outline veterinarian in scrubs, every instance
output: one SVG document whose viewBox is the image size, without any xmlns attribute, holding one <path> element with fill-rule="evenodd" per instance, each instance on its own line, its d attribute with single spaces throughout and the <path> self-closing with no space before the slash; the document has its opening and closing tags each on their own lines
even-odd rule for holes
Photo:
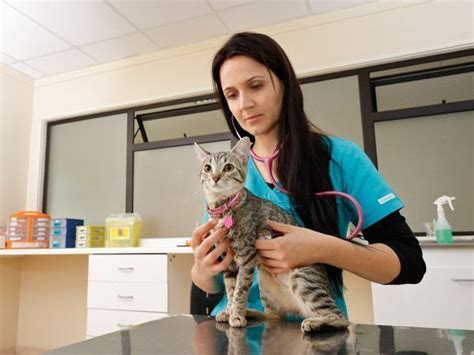
<svg viewBox="0 0 474 355">
<path fill-rule="evenodd" d="M 219 99 L 230 131 L 236 136 L 247 136 L 254 142 L 252 151 L 261 157 L 269 157 L 279 148 L 279 154 L 273 165 L 274 179 L 289 191 L 289 195 L 282 192 L 273 185 L 270 176 L 263 163 L 249 158 L 245 187 L 259 197 L 270 200 L 292 214 L 300 226 L 288 225 L 269 221 L 269 226 L 283 236 L 270 240 L 257 240 L 256 245 L 258 252 L 259 267 L 276 274 L 298 267 L 319 263 L 325 264 L 338 307 L 347 316 L 342 287 L 342 270 L 346 270 L 372 282 L 384 284 L 403 284 L 420 282 L 426 270 L 419 243 L 400 212 L 404 205 L 359 146 L 352 142 L 326 133 L 309 122 L 303 108 L 303 96 L 293 68 L 281 47 L 270 36 L 254 33 L 237 33 L 231 37 L 215 55 L 212 66 L 216 95 Z M 227 228 L 213 229 L 216 221 L 210 220 L 195 229 L 191 237 L 195 260 L 191 275 L 194 284 L 207 293 L 213 294 L 223 290 L 222 273 L 232 261 L 232 251 L 226 238 Z M 345 240 L 349 223 L 357 224 L 357 214 L 350 202 L 340 198 L 315 197 L 314 192 L 339 190 L 351 195 L 360 203 L 364 216 L 362 231 L 365 239 L 371 244 L 367 247 Z M 263 310 L 258 287 L 258 278 L 254 277 L 248 300 L 248 308 Z M 212 312 L 213 316 L 225 308 L 227 300 L 225 295 Z"/>
</svg>

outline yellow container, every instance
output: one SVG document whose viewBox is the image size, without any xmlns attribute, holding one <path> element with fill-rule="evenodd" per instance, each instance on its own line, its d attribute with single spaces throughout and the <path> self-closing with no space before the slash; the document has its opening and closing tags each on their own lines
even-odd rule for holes
<svg viewBox="0 0 474 355">
<path fill-rule="evenodd" d="M 140 239 L 143 221 L 138 213 L 127 213 L 123 214 L 114 214 L 107 217 L 106 220 L 105 238 L 106 236 L 105 245 L 107 247 L 138 247 Z"/>
</svg>

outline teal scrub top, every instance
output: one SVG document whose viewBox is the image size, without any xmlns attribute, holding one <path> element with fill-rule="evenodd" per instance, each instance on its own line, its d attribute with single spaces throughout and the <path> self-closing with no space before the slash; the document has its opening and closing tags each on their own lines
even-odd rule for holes
<svg viewBox="0 0 474 355">
<path fill-rule="evenodd" d="M 363 230 L 391 213 L 400 209 L 404 206 L 401 200 L 390 187 L 365 153 L 356 143 L 337 137 L 326 137 L 330 146 L 331 158 L 329 165 L 329 172 L 332 184 L 334 190 L 344 192 L 354 197 L 361 205 L 364 215 Z M 276 204 L 291 214 L 300 226 L 305 226 L 296 212 L 287 195 L 275 187 L 269 188 L 251 157 L 248 162 L 248 170 L 245 183 L 245 187 L 258 197 L 269 200 Z M 337 196 L 336 201 L 340 236 L 346 236 L 350 221 L 355 226 L 357 222 L 357 212 L 349 200 Z M 258 268 L 254 273 L 252 285 L 249 292 L 247 308 L 264 311 L 260 296 L 258 281 Z M 336 299 L 336 303 L 343 314 L 348 315 L 342 289 L 339 295 Z M 227 296 L 225 295 L 211 313 L 214 317 L 227 306 Z M 221 273 L 217 281 L 223 284 L 223 277 Z"/>
</svg>

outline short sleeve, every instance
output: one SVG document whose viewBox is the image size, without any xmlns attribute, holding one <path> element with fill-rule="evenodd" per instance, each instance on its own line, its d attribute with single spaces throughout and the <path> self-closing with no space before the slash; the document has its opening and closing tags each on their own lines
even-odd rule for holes
<svg viewBox="0 0 474 355">
<path fill-rule="evenodd" d="M 364 214 L 363 230 L 386 216 L 404 207 L 403 203 L 376 168 L 364 151 L 355 143 L 344 140 L 340 140 L 333 149 L 332 157 L 338 167 L 339 175 L 338 180 L 342 186 L 342 190 L 355 198 L 361 206 Z M 357 224 L 358 218 L 356 210 L 348 200 L 343 203 L 348 207 L 350 221 L 355 225 Z"/>
</svg>

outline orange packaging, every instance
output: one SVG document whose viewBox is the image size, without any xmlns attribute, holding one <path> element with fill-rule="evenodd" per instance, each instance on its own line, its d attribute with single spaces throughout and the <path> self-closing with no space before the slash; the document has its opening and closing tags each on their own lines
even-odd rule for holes
<svg viewBox="0 0 474 355">
<path fill-rule="evenodd" d="M 22 211 L 14 213 L 10 216 L 6 233 L 6 249 L 40 248 L 49 248 L 50 217 L 49 215 L 35 211 Z"/>
</svg>

